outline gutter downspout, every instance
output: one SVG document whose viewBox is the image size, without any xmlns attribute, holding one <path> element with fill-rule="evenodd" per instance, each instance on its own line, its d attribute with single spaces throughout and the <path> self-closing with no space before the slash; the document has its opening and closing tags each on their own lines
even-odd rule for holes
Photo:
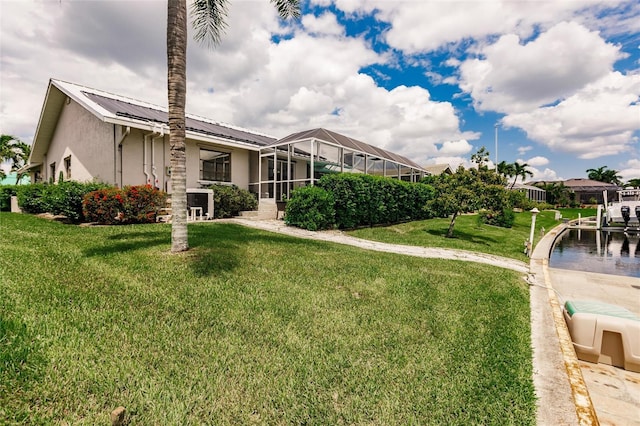
<svg viewBox="0 0 640 426">
<path fill-rule="evenodd" d="M 162 137 L 164 141 L 164 128 L 162 124 L 159 126 L 161 131 L 157 132 L 155 130 L 155 125 L 154 128 L 154 133 L 157 135 L 152 137 L 151 142 L 151 172 L 153 176 L 154 180 L 154 188 L 158 188 L 159 182 L 155 162 L 155 140 Z"/>
<path fill-rule="evenodd" d="M 153 135 L 157 132 L 153 131 L 142 135 L 144 136 L 143 137 L 143 172 L 145 176 L 145 185 L 150 184 L 150 176 L 147 167 L 148 166 L 147 159 L 147 138 L 152 135 Z"/>
<path fill-rule="evenodd" d="M 119 160 L 120 168 L 120 183 L 119 187 L 123 187 L 123 171 L 122 162 L 123 158 L 122 147 L 124 141 L 126 137 L 130 134 L 131 130 L 130 126 L 126 126 L 126 129 L 121 136 L 120 140 L 117 144 L 117 150 L 119 151 L 120 161 Z M 118 165 L 114 164 L 114 172 L 116 176 L 114 176 L 115 184 L 118 185 L 117 179 L 117 170 L 115 170 Z M 114 125 L 114 140 L 115 138 L 115 123 Z M 125 128 L 124 126 L 121 126 L 121 130 Z M 115 163 L 115 157 L 114 161 Z M 114 155 L 115 156 L 115 152 Z"/>
</svg>

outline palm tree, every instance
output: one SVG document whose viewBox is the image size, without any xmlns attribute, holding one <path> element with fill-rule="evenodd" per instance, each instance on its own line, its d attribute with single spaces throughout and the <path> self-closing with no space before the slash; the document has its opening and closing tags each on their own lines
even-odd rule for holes
<svg viewBox="0 0 640 426">
<path fill-rule="evenodd" d="M 588 178 L 594 180 L 607 183 L 611 183 L 617 185 L 622 185 L 621 176 L 618 175 L 618 171 L 610 169 L 606 166 L 603 166 L 596 169 L 587 169 L 586 171 L 588 174 Z"/>
<path fill-rule="evenodd" d="M 632 178 L 634 179 L 630 179 L 626 184 L 628 186 L 630 186 L 634 188 L 639 188 L 640 190 L 640 178 Z"/>
<path fill-rule="evenodd" d="M 13 136 L 1 134 L 0 139 L 0 163 L 9 162 L 11 165 L 11 172 L 16 172 L 26 163 L 30 154 L 30 146 Z M 0 169 L 0 179 L 4 179 L 6 176 L 4 170 Z M 17 175 L 17 182 L 20 182 L 21 175 Z"/>
<path fill-rule="evenodd" d="M 173 218 L 172 223 L 171 252 L 180 252 L 188 250 L 187 216 L 185 134 L 186 72 L 187 24 L 187 13 L 186 0 L 168 0 L 167 38 L 168 84 L 168 109 L 170 133 L 170 163 L 172 170 L 171 180 L 172 188 L 172 204 Z M 195 39 L 210 46 L 217 45 L 226 26 L 225 19 L 227 15 L 227 0 L 193 0 L 191 7 L 192 23 L 196 31 Z M 281 18 L 299 17 L 300 13 L 299 0 L 270 0 L 275 6 Z"/>
<path fill-rule="evenodd" d="M 516 162 L 514 163 L 513 164 L 513 176 L 515 176 L 515 178 L 510 188 L 511 189 L 514 187 L 517 181 L 518 177 L 522 177 L 523 183 L 527 176 L 533 176 L 533 173 L 526 168 L 530 166 L 526 163 L 520 163 Z"/>
<path fill-rule="evenodd" d="M 498 173 L 506 178 L 510 178 L 514 176 L 515 170 L 515 169 L 514 165 L 505 161 L 501 161 L 497 166 L 497 169 Z"/>
</svg>

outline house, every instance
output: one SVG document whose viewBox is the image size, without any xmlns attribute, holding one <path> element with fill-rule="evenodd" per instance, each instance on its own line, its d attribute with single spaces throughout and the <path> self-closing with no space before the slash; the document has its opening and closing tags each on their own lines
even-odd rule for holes
<svg viewBox="0 0 640 426">
<path fill-rule="evenodd" d="M 438 175 L 445 174 L 452 175 L 454 172 L 449 164 L 437 164 L 433 165 L 428 165 L 424 167 L 424 169 L 433 175 Z"/>
<path fill-rule="evenodd" d="M 542 203 L 546 202 L 546 191 L 538 187 L 532 185 L 516 183 L 512 186 L 507 184 L 507 188 L 524 193 L 527 199 L 538 202 L 542 202 Z"/>
<path fill-rule="evenodd" d="M 576 178 L 565 180 L 562 184 L 575 194 L 575 200 L 581 204 L 604 204 L 604 199 L 603 192 L 607 192 L 608 201 L 614 199 L 617 191 L 621 188 L 614 184 L 602 182 L 584 178 Z"/>
<path fill-rule="evenodd" d="M 49 84 L 33 142 L 29 162 L 23 169 L 28 170 L 32 181 L 58 181 L 60 175 L 66 180 L 87 181 L 95 180 L 119 186 L 149 184 L 171 193 L 171 176 L 168 120 L 166 108 L 99 90 L 67 82 L 51 79 Z M 186 114 L 186 150 L 187 188 L 204 188 L 214 184 L 232 184 L 255 193 L 259 200 L 273 203 L 296 187 L 314 183 L 324 174 L 342 172 L 365 173 L 391 177 L 409 181 L 417 181 L 429 172 L 407 158 L 340 134 L 324 129 L 315 129 L 294 133 L 282 139 L 197 116 Z"/>
</svg>

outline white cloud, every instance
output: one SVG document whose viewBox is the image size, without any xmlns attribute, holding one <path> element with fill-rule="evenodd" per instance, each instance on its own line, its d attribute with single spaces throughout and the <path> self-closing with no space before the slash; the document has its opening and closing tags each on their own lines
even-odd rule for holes
<svg viewBox="0 0 640 426">
<path fill-rule="evenodd" d="M 469 153 L 474 147 L 470 144 L 469 144 L 467 140 L 462 139 L 455 141 L 447 141 L 443 143 L 441 148 L 438 151 L 438 157 L 443 156 L 443 157 L 460 155 Z"/>
<path fill-rule="evenodd" d="M 527 181 L 549 181 L 564 180 L 564 178 L 559 176 L 556 171 L 546 167 L 543 171 L 535 167 L 527 167 L 528 170 L 533 173 L 533 176 L 527 178 Z"/>
<path fill-rule="evenodd" d="M 529 43 L 522 45 L 518 35 L 504 35 L 494 44 L 484 47 L 481 52 L 483 58 L 469 59 L 460 64 L 460 88 L 472 95 L 476 109 L 499 111 L 505 113 L 524 112 L 572 95 L 587 84 L 609 74 L 614 62 L 622 56 L 617 47 L 604 41 L 599 35 L 574 22 L 563 22 L 556 25 Z"/>
<path fill-rule="evenodd" d="M 529 146 L 524 146 L 518 147 L 517 152 L 518 150 L 518 154 L 522 156 L 523 155 L 527 152 L 531 151 L 533 148 L 532 146 L 528 145 Z"/>
<path fill-rule="evenodd" d="M 503 124 L 508 127 L 518 127 L 524 130 L 529 138 L 537 141 L 554 150 L 572 153 L 583 159 L 590 159 L 627 152 L 639 142 L 632 136 L 640 127 L 640 74 L 630 75 L 623 75 L 618 72 L 612 72 L 599 80 L 586 86 L 570 97 L 556 105 L 537 109 L 531 112 L 512 114 L 503 118 Z"/>
<path fill-rule="evenodd" d="M 408 54 L 429 52 L 474 39 L 480 43 L 494 35 L 511 33 L 527 39 L 537 30 L 546 30 L 556 23 L 566 20 L 578 20 L 593 29 L 598 29 L 603 9 L 615 7 L 626 0 L 584 0 L 544 2 L 543 6 L 538 1 L 516 2 L 507 0 L 466 2 L 432 1 L 427 2 L 376 0 L 335 0 L 335 6 L 347 14 L 374 14 L 377 19 L 389 23 L 390 27 L 386 34 L 386 40 L 391 46 Z M 633 18 L 639 14 L 631 5 L 626 14 L 609 19 L 609 25 L 614 27 L 617 25 L 628 29 L 637 26 Z M 327 0 L 313 0 L 318 4 L 327 5 Z"/>
<path fill-rule="evenodd" d="M 622 177 L 622 181 L 626 182 L 632 179 L 640 179 L 640 159 L 635 158 L 629 160 L 621 165 L 621 169 L 620 169 L 618 174 Z"/>
<path fill-rule="evenodd" d="M 343 26 L 339 24 L 335 15 L 331 13 L 327 12 L 319 16 L 316 16 L 308 14 L 303 16 L 302 21 L 303 28 L 312 34 L 333 35 L 338 36 L 343 35 L 345 31 Z"/>
<path fill-rule="evenodd" d="M 535 167 L 543 166 L 549 164 L 549 160 L 547 158 L 540 156 L 536 156 L 524 161 L 529 165 Z"/>
</svg>

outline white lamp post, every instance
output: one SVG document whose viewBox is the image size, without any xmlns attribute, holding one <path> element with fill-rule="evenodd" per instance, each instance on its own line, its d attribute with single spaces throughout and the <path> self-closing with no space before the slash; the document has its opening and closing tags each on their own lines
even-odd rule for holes
<svg viewBox="0 0 640 426">
<path fill-rule="evenodd" d="M 533 241 L 535 228 L 536 218 L 537 214 L 541 211 L 534 207 L 531 211 L 532 217 L 531 227 L 529 241 L 529 247 L 528 254 L 530 258 L 533 248 Z"/>
</svg>

